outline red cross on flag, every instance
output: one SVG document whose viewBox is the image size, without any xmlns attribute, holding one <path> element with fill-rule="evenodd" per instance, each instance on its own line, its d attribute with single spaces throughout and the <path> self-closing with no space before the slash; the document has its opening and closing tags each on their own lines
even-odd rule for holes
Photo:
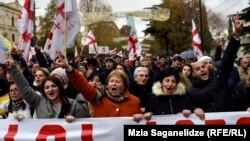
<svg viewBox="0 0 250 141">
<path fill-rule="evenodd" d="M 97 55 L 98 55 L 98 47 L 94 34 L 93 35 L 92 31 L 88 31 L 90 32 L 86 35 L 86 37 L 83 43 L 84 45 L 89 47 L 89 52 L 90 54 L 93 53 Z"/>
<path fill-rule="evenodd" d="M 26 62 L 28 62 L 29 55 L 29 51 L 31 46 L 30 45 L 32 35 L 33 25 L 33 20 L 32 22 L 33 16 L 34 4 L 34 0 L 25 0 L 24 5 L 22 9 L 21 13 L 17 22 L 17 28 L 18 30 L 21 34 L 22 35 L 20 41 L 19 48 L 22 52 L 23 57 Z"/>
<path fill-rule="evenodd" d="M 141 54 L 142 49 L 138 39 L 135 32 L 133 31 L 132 31 L 130 36 L 129 37 L 128 44 L 129 60 L 131 65 L 132 65 L 136 58 L 142 55 Z"/>
<path fill-rule="evenodd" d="M 49 34 L 48 38 L 44 47 L 44 51 L 48 53 L 53 61 L 56 57 L 56 53 L 57 51 L 64 52 L 64 46 L 65 46 L 64 42 L 65 38 L 65 34 L 67 35 L 66 44 L 67 47 L 73 47 L 74 45 L 74 40 L 76 35 L 79 31 L 81 26 L 80 23 L 79 16 L 77 8 L 76 0 L 57 0 L 57 7 L 55 15 L 55 21 L 53 26 Z M 65 19 L 65 11 L 67 16 Z M 65 24 L 67 25 L 66 30 L 65 28 Z"/>
<path fill-rule="evenodd" d="M 194 48 L 194 56 L 198 59 L 202 56 L 203 56 L 202 50 L 200 37 L 199 36 L 198 29 L 196 27 L 194 20 L 192 20 L 192 41 L 193 39 L 192 43 Z"/>
</svg>

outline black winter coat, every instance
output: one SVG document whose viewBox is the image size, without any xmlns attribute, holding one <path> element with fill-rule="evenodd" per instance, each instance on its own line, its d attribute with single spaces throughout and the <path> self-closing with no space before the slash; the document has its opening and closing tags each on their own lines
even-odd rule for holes
<svg viewBox="0 0 250 141">
<path fill-rule="evenodd" d="M 187 109 L 189 109 L 189 102 L 188 98 L 186 94 L 185 87 L 182 83 L 178 83 L 176 91 L 173 94 L 169 95 L 164 95 L 163 91 L 162 90 L 162 86 L 160 82 L 158 82 L 154 84 L 151 96 L 149 98 L 146 107 L 146 112 L 152 112 L 154 116 L 155 115 L 175 114 L 182 112 L 182 110 Z"/>
<path fill-rule="evenodd" d="M 219 69 L 218 74 L 214 75 L 210 75 L 208 80 L 205 81 L 194 78 L 192 79 L 191 80 L 193 86 L 189 89 L 187 91 L 194 108 L 198 107 L 203 109 L 206 112 L 217 112 L 228 111 L 232 110 L 232 90 L 231 92 L 228 85 L 228 81 L 231 73 L 233 69 L 233 65 L 236 58 L 236 54 L 240 45 L 240 41 L 238 41 L 233 38 L 231 38 L 225 51 L 224 55 L 222 59 L 221 66 Z"/>
</svg>

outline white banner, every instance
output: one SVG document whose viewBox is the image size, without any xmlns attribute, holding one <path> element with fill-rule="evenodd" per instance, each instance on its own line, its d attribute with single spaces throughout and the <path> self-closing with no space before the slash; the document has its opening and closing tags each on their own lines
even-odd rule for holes
<svg viewBox="0 0 250 141">
<path fill-rule="evenodd" d="M 109 54 L 109 47 L 107 46 L 98 46 L 97 50 L 98 54 Z M 89 47 L 89 54 L 96 54 L 94 49 Z"/>
<path fill-rule="evenodd" d="M 137 123 L 133 121 L 131 117 L 109 118 L 86 118 L 78 119 L 72 123 L 68 123 L 62 119 L 26 119 L 20 122 L 13 120 L 0 120 L 0 141 L 105 141 L 103 140 L 112 141 L 123 141 L 124 125 L 150 125 L 154 124 L 159 125 L 184 125 L 188 124 L 201 125 L 217 124 L 218 125 L 231 125 L 250 124 L 250 112 L 226 112 L 224 113 L 206 113 L 206 120 L 202 121 L 194 115 L 192 115 L 188 118 L 183 117 L 181 114 L 175 115 L 171 115 L 153 116 L 151 121 L 142 120 L 141 122 Z"/>
</svg>

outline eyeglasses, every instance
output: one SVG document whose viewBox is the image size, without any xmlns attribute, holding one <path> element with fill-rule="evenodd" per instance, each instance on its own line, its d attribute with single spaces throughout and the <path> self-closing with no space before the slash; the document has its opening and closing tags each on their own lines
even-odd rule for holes
<svg viewBox="0 0 250 141">
<path fill-rule="evenodd" d="M 19 91 L 16 87 L 15 89 L 11 89 L 9 92 L 11 93 Z"/>
<path fill-rule="evenodd" d="M 139 74 L 141 75 L 137 75 L 137 76 L 142 77 L 149 77 L 149 75 Z"/>
</svg>

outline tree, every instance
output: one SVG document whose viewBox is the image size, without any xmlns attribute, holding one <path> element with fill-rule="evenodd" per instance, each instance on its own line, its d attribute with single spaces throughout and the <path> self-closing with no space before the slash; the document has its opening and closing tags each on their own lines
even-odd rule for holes
<svg viewBox="0 0 250 141">
<path fill-rule="evenodd" d="M 221 15 L 210 10 L 206 13 L 208 13 L 208 24 L 210 31 L 213 35 L 215 37 L 221 36 L 223 35 L 223 31 L 225 31 L 226 25 L 225 21 L 223 21 Z"/>
<path fill-rule="evenodd" d="M 108 4 L 107 4 L 106 0 L 81 0 L 79 4 L 79 8 L 80 10 L 83 14 L 89 12 L 108 12 L 112 11 L 112 9 L 110 5 Z"/>
<path fill-rule="evenodd" d="M 168 55 L 172 55 L 174 53 L 180 53 L 181 51 L 186 49 L 190 44 L 191 46 L 191 33 L 190 29 L 191 29 L 189 20 L 188 19 L 188 14 L 182 14 L 184 13 L 188 13 L 188 6 L 182 1 L 165 0 L 162 4 L 154 6 L 153 8 L 159 7 L 166 8 L 170 9 L 171 14 L 169 20 L 163 22 L 155 21 L 150 20 L 149 27 L 143 32 L 147 35 L 148 34 L 152 34 L 150 35 L 155 36 L 156 42 L 159 42 L 153 46 L 152 51 L 154 51 L 154 53 L 159 54 L 164 52 L 168 54 Z"/>
<path fill-rule="evenodd" d="M 250 6 L 248 7 L 242 10 L 242 15 L 241 13 L 242 20 L 243 18 L 245 22 L 249 24 L 245 24 L 249 26 L 245 26 L 244 29 L 244 34 L 246 39 L 248 39 L 248 42 L 247 42 L 243 44 L 244 48 L 244 52 L 246 53 L 250 53 L 250 43 L 249 39 L 250 41 L 249 35 L 250 37 L 250 23 L 249 25 L 250 21 Z M 250 1 L 249 0 L 249 5 L 250 5 Z"/>
<path fill-rule="evenodd" d="M 191 43 L 192 45 L 191 23 L 190 12 L 189 4 L 187 4 L 182 0 L 174 1 L 176 0 L 164 0 L 162 4 L 157 6 L 158 7 L 166 8 L 170 9 L 171 12 L 170 19 L 164 22 L 152 21 L 153 20 L 150 21 L 149 26 L 144 32 L 146 35 L 149 34 L 155 36 L 156 40 L 157 43 L 158 41 L 158 45 L 155 45 L 153 51 L 158 54 L 162 54 L 164 52 L 170 55 L 177 53 L 179 53 L 185 50 L 192 48 Z M 211 41 L 212 39 L 211 34 L 208 29 L 208 25 L 206 11 L 204 4 L 202 9 L 203 23 L 203 37 L 204 43 L 203 43 L 205 51 L 209 52 L 210 48 Z M 198 0 L 194 0 L 192 6 L 193 4 L 193 15 L 199 15 L 195 9 L 197 9 L 198 5 Z M 195 16 L 193 20 L 198 21 L 198 16 Z"/>
<path fill-rule="evenodd" d="M 40 16 L 39 19 L 39 24 L 38 31 L 37 31 L 39 39 L 38 38 L 37 44 L 40 46 L 44 46 L 48 37 L 48 33 L 49 34 L 52 27 L 54 23 L 54 14 L 56 10 L 56 0 L 51 0 L 46 9 L 45 8 L 46 12 L 44 16 Z"/>
<path fill-rule="evenodd" d="M 117 29 L 116 24 L 114 27 L 114 24 L 110 22 L 100 21 L 101 22 L 91 24 L 91 25 L 85 26 L 85 33 L 82 35 L 85 36 L 89 30 L 91 30 L 95 36 L 98 44 L 99 45 L 111 46 L 111 48 L 113 48 L 117 45 L 114 43 L 113 43 L 112 39 L 114 36 L 118 36 L 117 33 L 118 32 Z M 107 4 L 106 0 L 81 0 L 79 5 L 80 11 L 82 14 L 82 16 L 85 16 L 84 12 L 85 13 L 98 12 L 112 12 L 112 10 L 111 5 Z M 84 52 L 82 53 L 86 53 L 88 52 Z M 98 18 L 97 16 L 96 18 Z M 85 49 L 84 51 L 86 51 Z"/>
</svg>

